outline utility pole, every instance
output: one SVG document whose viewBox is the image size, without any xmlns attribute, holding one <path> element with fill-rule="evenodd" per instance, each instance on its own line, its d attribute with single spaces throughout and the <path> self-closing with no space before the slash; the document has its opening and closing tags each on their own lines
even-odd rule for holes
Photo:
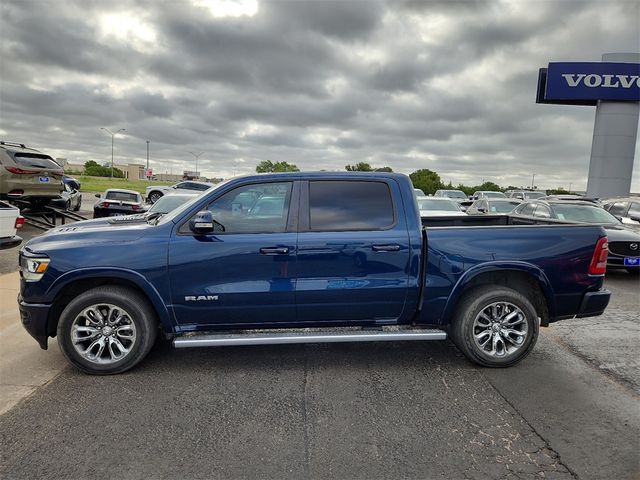
<svg viewBox="0 0 640 480">
<path fill-rule="evenodd" d="M 193 152 L 189 151 L 188 153 L 192 154 L 194 156 L 195 160 L 195 172 L 198 176 L 199 178 L 198 169 L 198 158 L 206 152 L 202 152 L 197 154 Z"/>
<path fill-rule="evenodd" d="M 111 179 L 113 179 L 114 159 L 114 137 L 120 132 L 125 131 L 124 127 L 118 130 L 114 133 L 112 132 L 108 129 L 104 127 L 101 127 L 101 129 L 106 131 L 110 136 L 111 134 Z"/>
<path fill-rule="evenodd" d="M 149 178 L 148 174 L 149 168 L 149 148 L 150 140 L 146 140 L 147 151 L 147 155 L 146 170 L 145 175 L 147 178 L 147 179 Z"/>
</svg>

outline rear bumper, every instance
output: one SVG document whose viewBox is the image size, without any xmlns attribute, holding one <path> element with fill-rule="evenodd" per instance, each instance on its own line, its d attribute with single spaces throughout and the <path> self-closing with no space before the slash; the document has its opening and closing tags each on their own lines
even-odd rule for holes
<svg viewBox="0 0 640 480">
<path fill-rule="evenodd" d="M 46 350 L 48 347 L 48 317 L 50 306 L 42 304 L 29 304 L 24 302 L 20 296 L 18 296 L 18 303 L 22 325 L 27 331 L 39 344 L 42 349 Z"/>
<path fill-rule="evenodd" d="M 0 250 L 12 248 L 21 244 L 22 242 L 22 238 L 16 235 L 11 237 L 0 238 Z"/>
<path fill-rule="evenodd" d="M 594 292 L 589 292 L 585 294 L 581 303 L 579 311 L 576 316 L 579 318 L 602 315 L 609 303 L 611 294 L 609 290 L 604 289 Z"/>
</svg>

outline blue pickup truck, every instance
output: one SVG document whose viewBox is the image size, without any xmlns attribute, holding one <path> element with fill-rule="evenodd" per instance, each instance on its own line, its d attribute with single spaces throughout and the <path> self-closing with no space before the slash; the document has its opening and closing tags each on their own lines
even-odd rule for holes
<svg viewBox="0 0 640 480">
<path fill-rule="evenodd" d="M 63 353 L 75 367 L 92 374 L 115 374 L 130 369 L 146 356 L 160 332 L 177 347 L 364 341 L 452 340 L 472 362 L 489 367 L 511 366 L 526 357 L 535 345 L 540 327 L 562 319 L 603 314 L 611 294 L 603 288 L 608 242 L 602 227 L 589 225 L 520 225 L 511 216 L 438 218 L 434 224 L 422 224 L 412 183 L 406 175 L 387 173 L 321 173 L 266 174 L 235 178 L 213 188 L 166 215 L 146 221 L 92 220 L 56 228 L 28 242 L 20 251 L 21 290 L 18 301 L 23 325 L 45 350 L 49 337 L 56 337 Z"/>
</svg>

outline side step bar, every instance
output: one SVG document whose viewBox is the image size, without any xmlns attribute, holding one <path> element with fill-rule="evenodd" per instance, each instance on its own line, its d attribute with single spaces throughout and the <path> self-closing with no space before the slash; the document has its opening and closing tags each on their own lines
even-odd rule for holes
<svg viewBox="0 0 640 480">
<path fill-rule="evenodd" d="M 254 345 L 296 344 L 315 343 L 369 342 L 380 341 L 411 341 L 444 340 L 448 337 L 446 332 L 438 329 L 408 329 L 388 331 L 380 330 L 354 330 L 346 332 L 325 331 L 302 332 L 254 333 L 213 334 L 191 335 L 178 337 L 173 340 L 174 348 L 206 347 L 219 346 Z"/>
</svg>

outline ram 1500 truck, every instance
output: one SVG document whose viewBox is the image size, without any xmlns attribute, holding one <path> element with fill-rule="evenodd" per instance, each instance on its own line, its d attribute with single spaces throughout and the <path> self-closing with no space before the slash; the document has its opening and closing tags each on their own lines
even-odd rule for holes
<svg viewBox="0 0 640 480">
<path fill-rule="evenodd" d="M 611 293 L 603 288 L 608 242 L 602 227 L 587 225 L 510 225 L 508 217 L 497 219 L 438 218 L 436 226 L 422 225 L 412 183 L 406 175 L 387 173 L 293 173 L 240 177 L 224 182 L 166 215 L 147 222 L 120 222 L 116 219 L 80 222 L 56 228 L 28 242 L 20 251 L 21 290 L 18 301 L 23 325 L 45 350 L 48 338 L 56 336 L 64 356 L 76 367 L 91 374 L 112 374 L 130 369 L 147 355 L 160 331 L 178 347 L 365 341 L 452 340 L 471 361 L 487 367 L 511 366 L 526 357 L 536 342 L 539 328 L 561 319 L 602 315 Z"/>
</svg>

